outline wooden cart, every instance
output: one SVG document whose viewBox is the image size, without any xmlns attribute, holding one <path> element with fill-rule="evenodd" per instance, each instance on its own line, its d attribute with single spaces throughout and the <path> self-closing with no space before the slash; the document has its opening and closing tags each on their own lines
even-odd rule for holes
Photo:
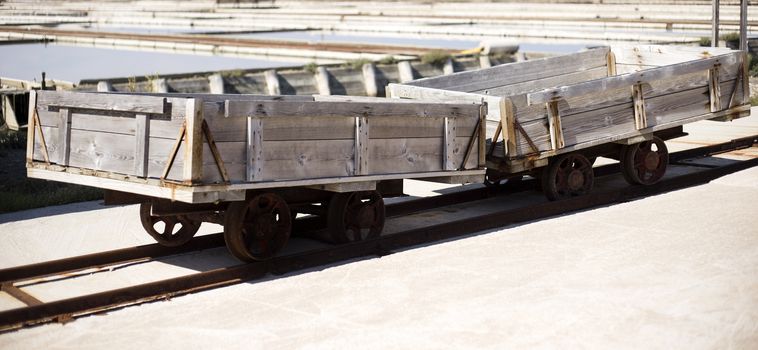
<svg viewBox="0 0 758 350">
<path fill-rule="evenodd" d="M 387 95 L 395 98 L 479 102 L 488 102 L 487 127 L 487 182 L 491 183 L 528 174 L 541 178 L 542 187 L 549 198 L 556 199 L 584 194 L 593 187 L 592 163 L 595 157 L 604 156 L 621 160 L 626 180 L 635 184 L 653 184 L 664 175 L 669 155 L 662 138 L 674 136 L 683 124 L 706 119 L 729 120 L 749 115 L 748 58 L 744 52 L 716 48 L 661 46 L 619 46 L 597 48 L 578 53 L 530 61 L 507 64 L 490 68 L 418 80 L 404 84 L 390 84 Z"/>
<path fill-rule="evenodd" d="M 241 260 L 265 259 L 279 251 L 289 236 L 294 214 L 301 213 L 323 216 L 329 227 L 325 238 L 340 242 L 364 239 L 379 235 L 384 223 L 383 196 L 402 193 L 402 179 L 420 179 L 453 183 L 481 182 L 484 175 L 484 118 L 487 106 L 481 103 L 432 103 L 382 99 L 297 96 L 112 94 L 32 91 L 30 99 L 27 169 L 30 177 L 105 188 L 108 203 L 142 203 L 141 218 L 145 229 L 162 244 L 172 246 L 183 244 L 191 239 L 203 221 L 223 223 L 228 247 Z"/>
</svg>

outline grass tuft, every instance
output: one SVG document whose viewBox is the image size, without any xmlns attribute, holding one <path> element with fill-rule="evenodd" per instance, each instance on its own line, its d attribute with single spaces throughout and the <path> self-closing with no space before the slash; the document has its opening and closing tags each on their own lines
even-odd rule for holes
<svg viewBox="0 0 758 350">
<path fill-rule="evenodd" d="M 432 50 L 421 57 L 422 63 L 429 64 L 438 68 L 443 67 L 447 60 L 451 58 L 451 54 L 447 52 L 440 50 Z"/>
</svg>

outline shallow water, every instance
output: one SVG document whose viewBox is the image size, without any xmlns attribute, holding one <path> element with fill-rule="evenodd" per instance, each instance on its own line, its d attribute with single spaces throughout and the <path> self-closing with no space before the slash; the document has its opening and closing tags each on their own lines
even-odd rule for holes
<svg viewBox="0 0 758 350">
<path fill-rule="evenodd" d="M 47 78 L 76 82 L 86 79 L 164 74 L 236 69 L 266 68 L 298 65 L 303 64 L 298 62 L 191 54 L 112 49 L 52 44 L 15 44 L 11 45 L 0 45 L 0 76 L 11 78 L 29 80 L 40 80 L 42 71 L 47 72 Z"/>
</svg>

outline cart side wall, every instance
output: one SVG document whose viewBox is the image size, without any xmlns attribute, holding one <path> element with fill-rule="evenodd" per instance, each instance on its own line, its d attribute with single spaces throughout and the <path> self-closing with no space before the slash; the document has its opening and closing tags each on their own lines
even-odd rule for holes
<svg viewBox="0 0 758 350">
<path fill-rule="evenodd" d="M 643 45 L 615 47 L 607 57 L 607 72 L 588 70 L 542 78 L 528 83 L 508 84 L 483 90 L 458 91 L 475 83 L 471 77 L 480 77 L 489 87 L 484 70 L 416 81 L 405 85 L 389 85 L 390 96 L 402 98 L 473 101 L 479 99 L 489 102 L 487 137 L 492 138 L 502 118 L 509 144 L 507 156 L 520 157 L 536 154 L 540 157 L 626 138 L 698 120 L 724 116 L 731 118 L 743 116 L 747 100 L 746 58 L 744 54 L 727 49 L 713 48 Z M 569 64 L 563 57 L 591 59 L 598 52 L 590 50 L 582 53 L 533 61 L 546 67 L 544 72 L 555 72 L 549 66 L 555 64 Z M 499 72 L 530 62 L 499 66 Z M 529 100 L 535 96 L 542 97 L 537 103 Z M 577 93 L 565 94 L 563 90 Z"/>
<path fill-rule="evenodd" d="M 615 45 L 610 47 L 615 59 L 615 64 L 617 74 L 622 74 L 640 71 L 642 70 L 707 58 L 720 55 L 732 53 L 733 51 L 727 48 L 706 47 L 692 46 L 672 46 L 650 45 Z"/>
<path fill-rule="evenodd" d="M 601 47 L 577 53 L 522 62 L 510 63 L 474 71 L 461 72 L 432 78 L 421 79 L 406 83 L 406 85 L 421 87 L 427 87 L 452 91 L 476 93 L 498 96 L 506 96 L 529 91 L 533 91 L 575 81 L 577 82 L 608 75 L 608 54 L 611 50 L 607 47 Z M 589 79 L 586 72 L 591 72 Z"/>
<path fill-rule="evenodd" d="M 708 119 L 718 114 L 747 103 L 744 85 L 745 79 L 744 71 L 745 55 L 733 51 L 728 54 L 712 57 L 707 60 L 684 56 L 688 61 L 640 71 L 638 76 L 623 75 L 572 85 L 554 90 L 578 91 L 584 89 L 581 94 L 558 96 L 552 100 L 555 105 L 554 113 L 558 115 L 562 143 L 557 148 L 573 149 L 580 145 L 591 145 L 632 136 L 659 128 L 667 128 L 702 119 Z M 550 114 L 548 110 L 549 103 L 536 103 L 525 106 L 514 102 L 514 120 L 519 123 L 537 149 L 533 148 L 522 133 L 515 133 L 515 148 L 509 156 L 521 156 L 536 152 L 558 151 L 551 135 Z M 537 93 L 529 93 L 511 97 L 513 101 L 528 100 Z M 690 69 L 694 63 L 703 67 Z M 635 85 L 640 94 L 635 98 Z M 621 80 L 620 84 L 613 85 L 614 80 Z"/>
<path fill-rule="evenodd" d="M 466 104 L 393 103 L 380 99 L 370 102 L 313 102 L 313 98 L 229 97 L 206 95 L 184 95 L 176 97 L 111 94 L 93 94 L 40 91 L 36 93 L 36 107 L 50 163 L 137 177 L 161 178 L 172 154 L 176 154 L 166 179 L 207 184 L 222 182 L 223 178 L 210 144 L 200 128 L 202 121 L 206 122 L 222 165 L 232 183 L 290 180 L 366 175 L 416 173 L 458 170 L 466 157 L 465 169 L 481 168 L 484 162 L 479 151 L 480 136 L 475 138 L 467 158 L 466 152 L 482 113 L 482 105 Z M 37 131 L 29 160 L 45 161 L 42 139 Z M 184 122 L 189 126 L 182 142 L 177 142 Z M 186 118 L 193 115 L 195 102 L 199 117 Z"/>
</svg>

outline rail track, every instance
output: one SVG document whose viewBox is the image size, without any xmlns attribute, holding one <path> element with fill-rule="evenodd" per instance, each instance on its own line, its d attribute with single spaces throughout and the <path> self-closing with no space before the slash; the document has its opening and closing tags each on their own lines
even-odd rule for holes
<svg viewBox="0 0 758 350">
<path fill-rule="evenodd" d="M 98 271 L 114 265 L 151 260 L 172 255 L 223 246 L 221 234 L 199 236 L 183 247 L 168 248 L 153 244 L 9 268 L 0 270 L 0 282 L 3 291 L 23 302 L 27 306 L 0 312 L 0 331 L 7 331 L 30 325 L 54 321 L 65 322 L 76 317 L 122 307 L 235 284 L 262 278 L 269 275 L 278 275 L 362 257 L 387 255 L 398 249 L 462 236 L 515 223 L 545 218 L 561 214 L 625 201 L 705 183 L 722 176 L 758 165 L 758 158 L 721 165 L 697 165 L 686 161 L 726 152 L 758 146 L 758 134 L 714 145 L 706 146 L 670 154 L 670 164 L 691 168 L 682 175 L 668 177 L 653 185 L 619 187 L 596 191 L 588 195 L 553 202 L 541 201 L 438 224 L 387 234 L 375 239 L 317 249 L 276 257 L 267 261 L 250 263 L 215 269 L 163 280 L 49 302 L 39 300 L 20 289 L 43 277 L 64 275 L 69 277 L 77 271 Z M 525 191 L 534 186 L 534 180 L 526 180 L 495 188 L 478 188 L 432 197 L 415 199 L 387 206 L 387 216 L 399 217 L 422 211 L 499 196 L 506 198 L 508 194 Z M 596 177 L 610 176 L 618 172 L 618 163 L 594 168 Z"/>
</svg>

